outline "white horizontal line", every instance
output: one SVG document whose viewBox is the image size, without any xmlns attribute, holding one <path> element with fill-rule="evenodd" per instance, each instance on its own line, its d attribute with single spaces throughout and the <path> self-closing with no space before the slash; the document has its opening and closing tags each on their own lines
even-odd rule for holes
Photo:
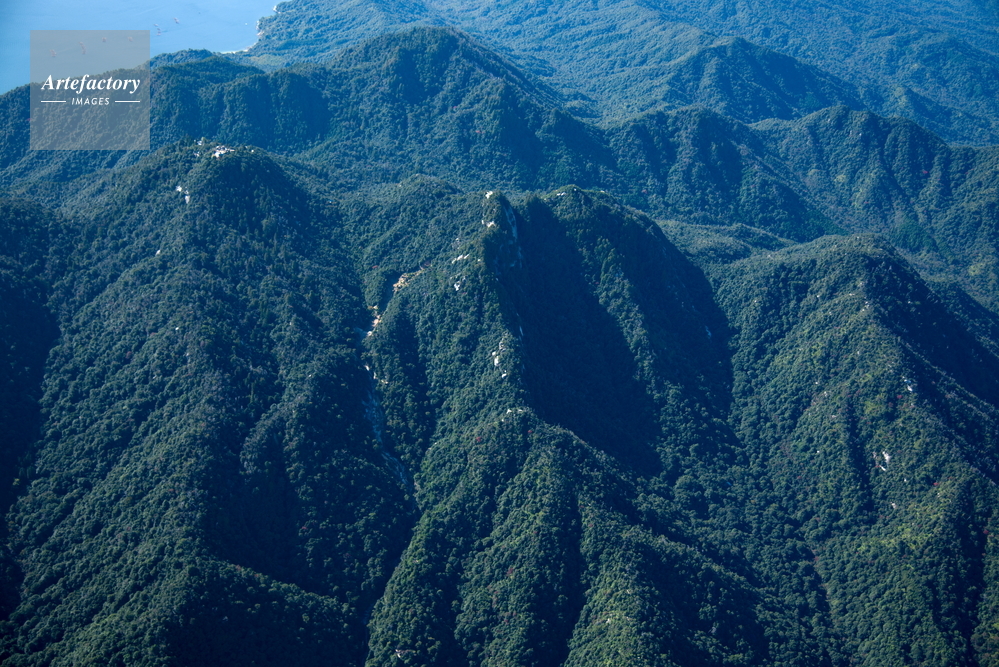
<svg viewBox="0 0 999 667">
<path fill-rule="evenodd" d="M 115 100 L 116 103 L 139 103 L 142 101 L 140 100 Z"/>
<path fill-rule="evenodd" d="M 41 103 L 64 103 L 67 101 L 63 100 L 40 100 Z"/>
</svg>

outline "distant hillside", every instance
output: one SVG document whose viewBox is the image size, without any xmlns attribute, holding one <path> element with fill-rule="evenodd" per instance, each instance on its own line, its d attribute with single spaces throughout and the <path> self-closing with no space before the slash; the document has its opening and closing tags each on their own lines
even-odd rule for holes
<svg viewBox="0 0 999 667">
<path fill-rule="evenodd" d="M 362 0 L 344 4 L 294 0 L 280 4 L 278 13 L 262 21 L 262 39 L 250 50 L 249 61 L 268 68 L 303 61 L 325 61 L 346 45 L 416 25 L 450 25 L 466 30 L 498 49 L 566 95 L 575 113 L 612 120 L 682 104 L 702 104 L 749 122 L 769 117 L 790 118 L 836 103 L 906 117 L 954 142 L 980 144 L 995 143 L 999 118 L 996 90 L 999 19 L 993 6 L 972 0 L 945 5 L 922 2 L 867 4 L 853 2 L 784 4 L 757 0 L 748 3 L 609 0 L 597 3 L 568 0 L 553 4 L 451 2 L 436 0 L 396 3 Z"/>
</svg>

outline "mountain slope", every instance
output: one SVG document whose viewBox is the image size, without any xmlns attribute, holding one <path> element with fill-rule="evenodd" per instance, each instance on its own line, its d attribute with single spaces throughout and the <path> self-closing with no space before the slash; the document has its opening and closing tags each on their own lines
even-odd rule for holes
<svg viewBox="0 0 999 667">
<path fill-rule="evenodd" d="M 647 220 L 637 219 L 611 201 L 571 188 L 526 202 L 523 215 L 493 193 L 444 258 L 405 271 L 367 343 L 379 385 L 384 384 L 386 424 L 418 424 L 427 405 L 437 417 L 421 452 L 413 442 L 402 450 L 407 464 L 419 469 L 415 481 L 423 518 L 372 619 L 370 664 L 390 664 L 399 659 L 446 664 L 598 664 L 607 659 L 657 665 L 663 658 L 708 664 L 724 658 L 768 662 L 786 638 L 761 620 L 769 614 L 793 616 L 779 601 L 753 591 L 743 577 L 753 571 L 719 535 L 718 516 L 696 516 L 711 488 L 717 502 L 729 495 L 720 481 L 740 459 L 722 421 L 727 398 L 715 393 L 725 377 L 724 322 L 711 303 L 708 286 Z M 682 490 L 691 515 L 655 500 L 675 485 Z M 693 581 L 716 582 L 730 592 L 720 599 L 705 598 Z M 801 637 L 794 649 L 821 655 L 815 638 Z M 755 640 L 717 627 L 752 626 Z M 419 362 L 424 371 L 406 371 L 406 359 Z M 771 646 L 759 639 L 776 634 Z"/>
<path fill-rule="evenodd" d="M 721 39 L 687 25 L 662 21 L 656 12 L 639 3 L 621 2 L 604 7 L 583 3 L 528 9 L 513 5 L 500 7 L 435 3 L 405 6 L 383 3 L 349 7 L 285 3 L 278 14 L 262 22 L 261 38 L 244 60 L 255 63 L 322 61 L 335 57 L 340 48 L 384 33 L 401 31 L 413 25 L 450 25 L 469 32 L 513 58 L 520 66 L 541 77 L 572 100 L 571 109 L 578 114 L 617 119 L 661 107 L 703 104 L 749 122 L 770 117 L 784 118 L 833 104 L 862 105 L 851 85 L 792 59 L 737 39 Z M 312 17 L 307 25 L 300 19 L 306 12 Z"/>
<path fill-rule="evenodd" d="M 3 350 L 3 385 L 0 397 L 0 422 L 5 425 L 4 445 L 0 450 L 0 470 L 4 471 L 0 483 L 0 507 L 9 508 L 31 475 L 34 446 L 38 438 L 42 417 L 38 404 L 46 354 L 58 332 L 46 305 L 49 288 L 46 262 L 53 220 L 39 207 L 27 201 L 4 199 L 0 201 L 0 220 L 3 225 L 3 245 L 0 249 L 0 304 L 3 325 L 0 331 L 0 344 Z M 6 619 L 19 602 L 20 574 L 8 541 L 8 528 L 6 521 L 0 529 L 4 545 L 0 550 L 0 618 Z"/>
<path fill-rule="evenodd" d="M 823 580 L 833 623 L 845 639 L 845 649 L 861 665 L 913 660 L 947 664 L 991 664 L 994 639 L 991 585 L 995 499 L 997 412 L 996 357 L 976 343 L 942 303 L 885 243 L 859 236 L 850 240 L 825 239 L 792 249 L 768 252 L 717 269 L 720 300 L 735 329 L 733 418 L 741 440 L 752 452 L 750 470 L 767 470 L 755 507 L 779 497 L 815 557 L 815 568 Z"/>
<path fill-rule="evenodd" d="M 807 197 L 843 227 L 855 231 L 872 231 L 885 234 L 899 247 L 925 260 L 930 271 L 955 274 L 975 288 L 979 298 L 991 304 L 997 279 L 992 261 L 997 243 L 991 203 L 997 154 L 994 148 L 971 149 L 949 146 L 912 123 L 839 108 L 826 110 L 787 125 L 776 123 L 766 125 L 763 137 L 807 189 Z"/>
<path fill-rule="evenodd" d="M 249 62 L 271 65 L 327 59 L 341 47 L 381 34 L 419 25 L 450 25 L 472 33 L 513 57 L 518 63 L 579 102 L 577 111 L 618 120 L 665 105 L 699 103 L 748 121 L 805 113 L 837 103 L 907 117 L 952 141 L 981 144 L 995 142 L 998 113 L 991 85 L 997 65 L 996 14 L 978 1 L 952 3 L 945 8 L 922 2 L 870 5 L 843 0 L 834 4 L 806 2 L 790 7 L 769 2 L 726 3 L 709 0 L 695 3 L 608 1 L 598 3 L 569 1 L 538 5 L 453 2 L 438 0 L 419 3 L 363 2 L 344 5 L 297 1 L 283 3 L 278 14 L 262 22 L 261 40 L 250 50 Z M 734 61 L 715 57 L 720 49 L 731 59 L 734 45 L 739 57 Z"/>
<path fill-rule="evenodd" d="M 909 252 L 936 255 L 987 293 L 994 279 L 990 261 L 996 249 L 988 221 L 995 197 L 991 183 L 995 157 L 992 149 L 953 148 L 913 124 L 837 107 L 781 122 L 771 119 L 749 128 L 710 111 L 689 109 L 644 115 L 617 126 L 601 130 L 566 113 L 556 93 L 466 36 L 449 29 L 423 28 L 383 37 L 347 50 L 326 66 L 302 66 L 267 74 L 214 58 L 157 68 L 157 109 L 153 135 L 160 141 L 198 135 L 230 145 L 256 145 L 298 157 L 345 191 L 426 173 L 467 188 L 551 189 L 568 183 L 604 188 L 654 215 L 694 222 L 745 223 L 800 241 L 840 229 L 886 233 Z M 55 203 L 64 196 L 58 188 L 31 186 L 27 175 L 66 182 L 67 177 L 137 160 L 137 155 L 106 156 L 95 154 L 14 160 L 5 175 L 19 193 Z M 14 155 L 27 141 L 26 131 L 12 128 L 5 137 Z M 732 42 L 728 51 L 744 52 L 749 46 Z M 737 63 L 739 57 L 726 55 L 722 62 Z M 772 73 L 749 78 L 765 82 Z"/>
<path fill-rule="evenodd" d="M 570 114 L 561 94 L 453 28 L 419 28 L 352 46 L 327 63 L 270 71 L 195 56 L 157 68 L 157 151 L 133 154 L 25 157 L 18 147 L 25 128 L 10 126 L 0 142 L 14 199 L 0 199 L 0 296 L 5 388 L 3 461 L 19 466 L 6 476 L 9 528 L 0 557 L 0 659 L 6 664 L 670 665 L 985 665 L 996 661 L 996 551 L 999 325 L 994 296 L 995 149 L 953 147 L 911 122 L 838 106 L 804 115 L 804 99 L 830 80 L 794 78 L 776 58 L 736 39 L 676 45 L 694 80 L 747 74 L 732 90 L 758 90 L 788 117 L 747 124 L 698 106 L 650 113 L 601 128 Z"/>
<path fill-rule="evenodd" d="M 250 153 L 195 157 L 196 145 L 184 145 L 144 163 L 130 174 L 134 182 L 103 194 L 103 211 L 68 242 L 76 248 L 69 270 L 55 287 L 61 337 L 51 354 L 43 402 L 46 418 L 31 485 L 16 506 L 12 539 L 24 577 L 20 606 L 10 618 L 15 627 L 12 665 L 65 660 L 154 664 L 217 664 L 221 660 L 271 662 L 291 658 L 304 664 L 325 660 L 326 647 L 356 655 L 363 632 L 361 616 L 374 599 L 365 589 L 380 579 L 405 540 L 406 494 L 375 448 L 364 412 L 370 384 L 348 343 L 359 304 L 335 252 L 303 256 L 322 214 L 267 158 Z M 358 560 L 332 563 L 317 555 L 332 546 Z M 150 205 L 167 218 L 146 218 Z"/>
<path fill-rule="evenodd" d="M 996 97 L 990 89 L 994 82 L 999 46 L 995 34 L 997 19 L 994 6 L 971 0 L 942 5 L 916 0 L 901 3 L 879 2 L 796 3 L 793 7 L 762 1 L 727 3 L 710 1 L 700 3 L 656 2 L 655 6 L 665 20 L 683 21 L 707 31 L 741 37 L 799 59 L 842 78 L 865 90 L 867 105 L 882 114 L 900 114 L 956 142 L 995 143 Z"/>
<path fill-rule="evenodd" d="M 45 421 L 31 484 L 12 513 L 12 543 L 24 578 L 6 649 L 10 665 L 62 661 L 191 664 L 300 662 L 498 664 L 845 664 L 848 655 L 866 664 L 916 658 L 938 665 L 982 660 L 991 645 L 992 538 L 998 390 L 992 370 L 999 360 L 979 344 L 896 253 L 872 240 L 830 237 L 781 250 L 763 235 L 728 257 L 685 245 L 701 268 L 687 260 L 650 221 L 604 195 L 569 187 L 513 203 L 496 193 L 465 194 L 431 179 L 413 179 L 376 200 L 317 198 L 310 183 L 261 151 L 181 143 L 78 195 L 102 206 L 69 237 L 73 252 L 52 299 L 62 334 L 50 356 L 45 382 Z M 872 585 L 905 608 L 853 604 Z M 675 239 L 724 239 L 726 226 L 708 234 L 674 222 Z M 908 558 L 931 577 L 913 581 Z"/>
</svg>

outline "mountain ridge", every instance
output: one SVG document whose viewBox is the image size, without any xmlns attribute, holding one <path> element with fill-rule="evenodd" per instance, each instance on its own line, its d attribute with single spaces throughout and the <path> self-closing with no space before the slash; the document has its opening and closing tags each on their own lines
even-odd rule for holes
<svg viewBox="0 0 999 667">
<path fill-rule="evenodd" d="M 804 2 L 789 8 L 760 1 L 734 6 L 707 0 L 696 5 L 622 0 L 597 3 L 569 2 L 523 8 L 517 3 L 502 5 L 459 5 L 441 0 L 404 5 L 372 2 L 344 7 L 324 3 L 284 2 L 278 13 L 263 23 L 260 39 L 247 56 L 251 62 L 286 65 L 293 60 L 326 60 L 337 48 L 384 33 L 420 25 L 448 25 L 467 30 L 518 60 L 522 66 L 570 94 L 581 94 L 579 109 L 586 115 L 596 114 L 619 120 L 675 102 L 674 93 L 662 85 L 661 76 L 671 71 L 673 62 L 710 47 L 718 37 L 747 39 L 767 60 L 793 58 L 799 71 L 856 92 L 839 102 L 856 103 L 885 115 L 902 114 L 957 143 L 994 144 L 996 109 L 986 89 L 989 77 L 980 78 L 977 73 L 995 70 L 997 47 L 988 26 L 996 27 L 996 16 L 969 2 L 946 18 L 924 3 L 911 12 L 883 4 L 878 10 L 848 2 L 819 6 Z M 703 103 L 695 88 L 686 87 L 679 97 Z"/>
</svg>

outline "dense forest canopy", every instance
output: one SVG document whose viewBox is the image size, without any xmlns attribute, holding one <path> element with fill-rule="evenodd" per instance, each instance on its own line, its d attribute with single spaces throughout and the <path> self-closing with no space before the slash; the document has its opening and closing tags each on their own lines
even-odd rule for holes
<svg viewBox="0 0 999 667">
<path fill-rule="evenodd" d="M 994 85 L 996 7 L 987 3 L 808 3 L 528 2 L 480 3 L 291 0 L 263 23 L 261 41 L 243 54 L 179 53 L 154 61 L 151 151 L 30 151 L 27 86 L 0 96 L 0 500 L 0 661 L 5 665 L 448 665 L 452 666 L 999 665 L 999 160 Z"/>
</svg>

